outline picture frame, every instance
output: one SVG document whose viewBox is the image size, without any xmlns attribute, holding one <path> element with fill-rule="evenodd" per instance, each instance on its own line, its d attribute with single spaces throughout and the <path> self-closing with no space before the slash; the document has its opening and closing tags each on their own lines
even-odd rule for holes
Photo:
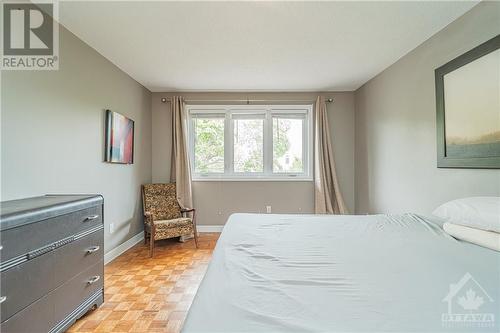
<svg viewBox="0 0 500 333">
<path fill-rule="evenodd" d="M 105 157 L 104 161 L 109 163 L 128 164 L 133 164 L 134 160 L 134 128 L 135 122 L 131 119 L 117 112 L 106 110 L 105 119 Z"/>
<path fill-rule="evenodd" d="M 500 34 L 445 64 L 435 70 L 436 108 L 437 142 L 437 168 L 485 168 L 496 169 L 500 167 Z"/>
</svg>

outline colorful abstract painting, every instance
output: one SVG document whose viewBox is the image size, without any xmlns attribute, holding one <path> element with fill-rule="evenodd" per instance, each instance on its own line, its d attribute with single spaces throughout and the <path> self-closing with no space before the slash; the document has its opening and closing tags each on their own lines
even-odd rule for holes
<svg viewBox="0 0 500 333">
<path fill-rule="evenodd" d="M 134 135 L 134 121 L 116 112 L 110 110 L 106 110 L 106 141 L 105 150 L 106 148 L 105 161 L 112 163 L 133 164 Z"/>
</svg>

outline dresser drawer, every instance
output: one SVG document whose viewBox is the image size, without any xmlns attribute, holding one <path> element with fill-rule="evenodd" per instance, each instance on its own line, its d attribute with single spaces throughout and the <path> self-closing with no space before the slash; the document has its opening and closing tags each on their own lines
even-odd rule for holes
<svg viewBox="0 0 500 333">
<path fill-rule="evenodd" d="M 59 287 L 18 312 L 6 320 L 3 317 L 6 309 L 5 305 L 9 305 L 6 300 L 11 300 L 10 307 L 20 304 L 19 299 L 26 295 L 30 296 L 28 290 L 24 291 L 18 287 L 16 290 L 9 290 L 8 295 L 15 295 L 11 298 L 7 298 L 2 305 L 2 323 L 0 327 L 0 332 L 5 333 L 14 333 L 21 332 L 26 333 L 37 332 L 35 333 L 51 331 L 55 324 L 64 320 L 85 300 L 103 288 L 103 280 L 104 274 L 102 257 L 92 266 L 91 266 Z M 1 290 L 5 290 L 3 284 Z M 37 274 L 28 274 L 30 275 L 37 276 Z M 12 302 L 14 300 L 18 302 Z"/>
<path fill-rule="evenodd" d="M 4 301 L 0 304 L 1 320 L 2 322 L 49 292 L 54 289 L 54 257 L 51 252 L 36 258 L 35 258 L 1 273 L 0 272 L 1 288 L 0 287 L 1 297 L 5 297 Z"/>
<path fill-rule="evenodd" d="M 68 315 L 79 305 L 81 304 L 82 300 L 86 299 L 98 290 L 103 288 L 104 272 L 104 265 L 102 259 L 99 262 L 92 266 L 65 283 L 54 291 L 55 301 L 55 311 L 54 313 L 56 322 L 63 320 Z"/>
<path fill-rule="evenodd" d="M 73 235 L 103 223 L 102 216 L 102 206 L 100 205 L 45 220 L 2 231 L 0 258 L 2 262 L 6 261 L 29 252 L 43 247 L 49 244 Z"/>
<path fill-rule="evenodd" d="M 31 303 L 64 283 L 83 271 L 99 262 L 102 262 L 103 254 L 103 229 L 95 232 L 33 259 L 9 269 L 1 273 L 1 296 L 5 297 L 5 301 L 0 305 L 2 322 Z"/>
<path fill-rule="evenodd" d="M 103 235 L 103 229 L 101 229 L 59 248 L 54 251 L 55 261 L 55 269 L 54 273 L 55 277 L 55 287 L 58 287 L 81 272 L 101 261 L 103 257 L 103 245 L 104 240 Z"/>
<path fill-rule="evenodd" d="M 49 294 L 30 305 L 30 306 L 19 312 L 0 325 L 0 331 L 3 333 L 34 333 L 49 332 L 51 328 L 55 325 L 54 316 L 54 311 L 55 307 L 54 302 L 54 295 Z"/>
</svg>

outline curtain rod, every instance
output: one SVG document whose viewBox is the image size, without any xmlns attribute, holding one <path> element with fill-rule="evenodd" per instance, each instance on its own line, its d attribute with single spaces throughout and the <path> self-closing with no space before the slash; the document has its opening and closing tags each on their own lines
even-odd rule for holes
<svg viewBox="0 0 500 333">
<path fill-rule="evenodd" d="M 276 100 L 268 99 L 264 100 L 250 99 L 237 99 L 229 100 L 231 99 L 224 100 L 216 99 L 212 100 L 208 100 L 186 99 L 185 102 L 190 103 L 194 102 L 197 103 L 226 103 L 230 102 L 237 103 L 244 103 L 248 104 L 253 103 L 315 103 L 317 100 Z M 160 99 L 163 103 L 170 102 L 172 98 L 166 98 L 164 97 Z M 333 98 L 325 98 L 325 102 L 329 103 L 333 102 Z"/>
</svg>

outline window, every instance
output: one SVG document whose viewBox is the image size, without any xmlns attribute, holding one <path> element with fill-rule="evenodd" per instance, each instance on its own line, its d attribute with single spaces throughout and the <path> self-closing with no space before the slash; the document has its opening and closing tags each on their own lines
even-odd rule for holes
<svg viewBox="0 0 500 333">
<path fill-rule="evenodd" d="M 304 118 L 298 117 L 294 117 L 291 115 L 273 115 L 273 172 L 294 172 L 298 173 L 303 172 L 303 141 L 302 133 L 304 126 Z"/>
<path fill-rule="evenodd" d="M 233 105 L 217 106 L 187 105 L 190 153 L 193 180 L 204 180 L 311 180 L 312 151 L 311 147 L 312 141 L 311 117 L 312 105 L 298 105 L 286 106 L 282 105 L 260 106 Z"/>
<path fill-rule="evenodd" d="M 233 114 L 231 118 L 233 122 L 233 131 L 234 135 L 233 144 L 234 152 L 233 157 L 234 173 L 262 173 L 264 169 L 264 115 L 254 114 Z"/>
<path fill-rule="evenodd" d="M 194 118 L 193 129 L 194 127 L 194 169 L 199 173 L 224 173 L 224 116 L 210 115 L 208 114 Z"/>
</svg>

